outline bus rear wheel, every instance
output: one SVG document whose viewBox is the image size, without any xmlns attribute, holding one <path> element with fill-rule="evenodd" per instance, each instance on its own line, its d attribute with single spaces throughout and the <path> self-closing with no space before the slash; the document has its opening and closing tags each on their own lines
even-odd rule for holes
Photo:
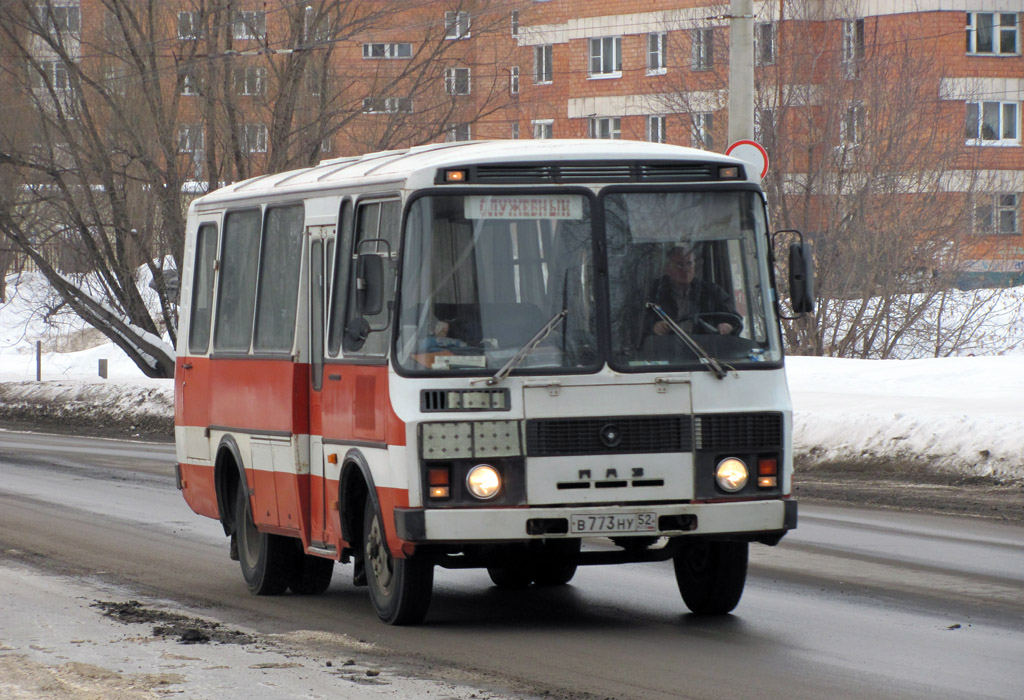
<svg viewBox="0 0 1024 700">
<path fill-rule="evenodd" d="M 334 569 L 334 560 L 306 554 L 300 551 L 296 563 L 289 581 L 289 588 L 293 593 L 301 595 L 317 595 L 326 591 L 330 584 Z"/>
<path fill-rule="evenodd" d="M 431 601 L 434 570 L 433 562 L 422 557 L 413 556 L 399 559 L 393 557 L 388 547 L 382 520 L 372 500 L 368 495 L 364 509 L 363 534 L 363 552 L 367 581 L 371 599 L 378 617 L 384 622 L 394 625 L 411 625 L 420 623 L 426 615 Z"/>
<path fill-rule="evenodd" d="M 693 613 L 699 615 L 723 615 L 732 611 L 738 604 L 743 592 L 747 570 L 749 545 L 745 542 L 711 541 L 696 541 L 689 544 L 678 553 L 673 560 L 677 583 L 684 602 Z"/>
<path fill-rule="evenodd" d="M 255 526 L 251 511 L 247 488 L 242 483 L 236 491 L 235 506 L 235 521 L 240 567 L 250 592 L 257 595 L 279 595 L 287 591 L 299 554 L 295 542 L 292 538 L 260 532 Z"/>
</svg>

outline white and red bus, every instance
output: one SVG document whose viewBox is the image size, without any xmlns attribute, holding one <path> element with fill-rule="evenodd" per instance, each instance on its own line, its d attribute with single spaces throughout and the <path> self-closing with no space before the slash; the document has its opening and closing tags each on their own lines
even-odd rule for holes
<svg viewBox="0 0 1024 700">
<path fill-rule="evenodd" d="M 796 524 L 796 503 L 791 497 L 791 419 L 764 197 L 757 175 L 739 160 L 688 148 L 639 142 L 538 140 L 440 144 L 322 162 L 317 166 L 236 183 L 197 199 L 189 209 L 176 376 L 176 436 L 179 486 L 194 512 L 219 520 L 253 594 L 313 594 L 327 590 L 336 562 L 353 563 L 353 583 L 367 586 L 378 616 L 392 624 L 417 624 L 428 612 L 435 567 L 484 568 L 501 588 L 568 583 L 579 565 L 672 560 L 684 603 L 697 614 L 724 614 L 736 607 L 745 582 L 749 542 L 773 545 Z M 678 289 L 661 296 L 672 265 L 690 268 L 690 285 L 704 301 L 684 302 Z M 809 262 L 789 279 L 797 311 L 809 304 Z"/>
</svg>

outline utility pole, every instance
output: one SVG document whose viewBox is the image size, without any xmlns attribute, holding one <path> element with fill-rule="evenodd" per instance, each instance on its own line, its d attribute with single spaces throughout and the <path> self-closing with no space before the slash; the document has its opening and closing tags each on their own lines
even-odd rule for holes
<svg viewBox="0 0 1024 700">
<path fill-rule="evenodd" d="M 754 138 L 754 54 L 753 50 L 754 32 L 753 0 L 730 0 L 730 53 L 728 139 L 730 144 L 740 140 Z"/>
</svg>

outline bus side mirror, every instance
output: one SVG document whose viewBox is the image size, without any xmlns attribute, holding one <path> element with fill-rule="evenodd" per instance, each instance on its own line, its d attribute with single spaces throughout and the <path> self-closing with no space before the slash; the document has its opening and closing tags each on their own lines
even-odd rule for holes
<svg viewBox="0 0 1024 700">
<path fill-rule="evenodd" d="M 383 307 L 384 287 L 384 274 L 383 257 L 375 253 L 363 253 L 358 256 L 357 265 L 356 290 L 356 305 L 358 313 L 362 316 L 372 316 L 380 313 Z"/>
<path fill-rule="evenodd" d="M 810 313 L 814 311 L 814 267 L 810 244 L 801 241 L 791 243 L 789 247 L 789 285 L 791 300 L 791 307 L 795 313 Z"/>
</svg>

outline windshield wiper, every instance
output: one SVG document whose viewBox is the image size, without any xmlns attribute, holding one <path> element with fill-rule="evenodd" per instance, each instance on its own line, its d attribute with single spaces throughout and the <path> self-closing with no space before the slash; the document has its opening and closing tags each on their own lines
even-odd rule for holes
<svg viewBox="0 0 1024 700">
<path fill-rule="evenodd" d="M 684 330 L 657 304 L 648 301 L 647 307 L 653 310 L 683 342 L 688 348 L 696 354 L 702 363 L 708 366 L 716 378 L 720 380 L 725 378 L 729 372 Z"/>
<path fill-rule="evenodd" d="M 512 356 L 493 376 L 486 379 L 486 385 L 492 386 L 500 382 L 524 360 L 558 325 L 567 315 L 568 310 L 563 308 L 542 326 L 539 331 Z"/>
</svg>

